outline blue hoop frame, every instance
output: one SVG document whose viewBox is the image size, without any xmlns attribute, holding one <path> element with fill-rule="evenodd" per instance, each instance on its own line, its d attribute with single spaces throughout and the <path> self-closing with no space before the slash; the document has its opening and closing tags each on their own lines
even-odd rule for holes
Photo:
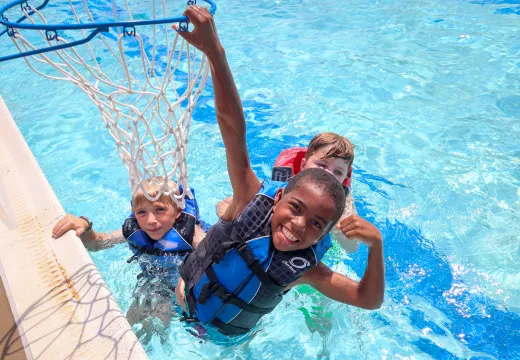
<svg viewBox="0 0 520 360">
<path fill-rule="evenodd" d="M 0 8 L 0 24 L 6 26 L 6 30 L 0 32 L 0 37 L 6 33 L 10 36 L 15 36 L 15 29 L 40 30 L 45 30 L 47 34 L 53 34 L 57 37 L 58 30 L 93 30 L 88 36 L 83 39 L 64 44 L 52 46 L 46 48 L 33 50 L 11 55 L 4 56 L 0 56 L 0 62 L 39 54 L 62 49 L 72 47 L 86 43 L 90 41 L 98 34 L 102 32 L 108 32 L 111 27 L 122 27 L 125 35 L 129 35 L 135 34 L 135 27 L 147 25 L 174 23 L 180 23 L 179 29 L 182 31 L 187 31 L 189 20 L 186 16 L 181 16 L 169 18 L 150 20 L 127 21 L 81 24 L 28 24 L 22 23 L 26 18 L 25 14 L 15 22 L 11 22 L 3 14 L 13 7 L 20 5 L 22 9 L 29 10 L 28 0 L 15 0 L 10 3 Z M 209 12 L 213 16 L 217 7 L 213 0 L 201 0 L 210 5 Z M 50 0 L 46 0 L 40 5 L 34 9 L 40 10 L 46 6 Z M 196 4 L 196 0 L 188 0 L 188 5 Z M 124 29 L 133 29 L 128 34 Z M 32 10 L 29 15 L 35 14 Z"/>
</svg>

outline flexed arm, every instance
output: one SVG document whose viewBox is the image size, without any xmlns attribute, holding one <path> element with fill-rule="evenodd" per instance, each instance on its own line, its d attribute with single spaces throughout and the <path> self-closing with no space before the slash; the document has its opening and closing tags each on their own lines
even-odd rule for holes
<svg viewBox="0 0 520 360">
<path fill-rule="evenodd" d="M 383 251 L 383 242 L 381 234 L 375 226 L 357 215 L 352 215 L 342 221 L 339 227 L 344 234 L 350 238 L 357 238 L 369 247 L 368 263 L 364 274 L 361 280 L 357 282 L 341 274 L 334 272 L 322 263 L 307 272 L 295 283 L 292 286 L 299 284 L 309 284 L 328 297 L 340 302 L 367 309 L 378 309 L 382 304 L 384 299 L 385 279 L 385 275 Z"/>
<path fill-rule="evenodd" d="M 184 13 L 190 20 L 194 27 L 193 32 L 178 32 L 184 39 L 204 53 L 209 61 L 214 91 L 216 113 L 218 123 L 225 146 L 228 170 L 233 190 L 233 200 L 223 216 L 223 220 L 232 220 L 245 207 L 258 191 L 261 185 L 258 179 L 251 168 L 246 141 L 246 123 L 240 98 L 227 60 L 225 51 L 220 42 L 212 16 L 204 7 L 190 6 Z"/>
</svg>

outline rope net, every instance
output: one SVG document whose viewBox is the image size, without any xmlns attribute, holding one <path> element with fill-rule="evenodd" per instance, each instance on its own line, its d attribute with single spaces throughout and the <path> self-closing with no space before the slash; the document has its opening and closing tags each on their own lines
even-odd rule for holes
<svg viewBox="0 0 520 360">
<path fill-rule="evenodd" d="M 25 61 L 34 72 L 49 79 L 72 82 L 85 92 L 98 108 L 106 128 L 116 144 L 118 153 L 128 171 L 131 190 L 133 194 L 140 189 L 150 201 L 155 201 L 163 194 L 168 195 L 184 209 L 185 196 L 192 197 L 188 184 L 188 176 L 186 160 L 189 128 L 194 108 L 207 80 L 208 68 L 204 55 L 186 42 L 172 29 L 170 24 L 133 27 L 114 27 L 98 33 L 88 30 L 41 30 L 11 29 L 9 35 L 19 52 L 24 52 L 64 44 L 93 36 L 86 44 L 25 57 Z M 19 15 L 13 14 L 12 19 L 23 14 L 31 24 L 77 24 L 158 19 L 170 17 L 174 14 L 181 14 L 186 4 L 173 1 L 158 0 L 129 2 L 125 0 L 72 0 L 52 4 L 52 8 L 37 9 L 28 2 L 17 8 Z M 147 194 L 145 184 L 154 183 L 160 189 L 158 194 Z M 177 188 L 178 184 L 182 186 L 182 193 Z"/>
</svg>

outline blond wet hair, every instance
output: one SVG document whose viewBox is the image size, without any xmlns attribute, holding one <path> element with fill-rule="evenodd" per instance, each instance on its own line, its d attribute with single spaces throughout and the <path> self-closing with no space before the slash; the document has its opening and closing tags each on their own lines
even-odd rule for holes
<svg viewBox="0 0 520 360">
<path fill-rule="evenodd" d="M 135 209 L 147 202 L 153 202 L 151 203 L 159 202 L 179 208 L 179 207 L 175 202 L 172 197 L 172 195 L 179 195 L 179 189 L 176 183 L 172 180 L 168 180 L 167 184 L 170 189 L 174 189 L 174 191 L 168 194 L 164 194 L 164 190 L 166 189 L 166 186 L 164 177 L 157 177 L 153 178 L 148 178 L 144 180 L 138 190 L 133 194 L 132 199 L 132 208 Z M 155 198 L 159 194 L 161 194 L 158 199 L 154 201 L 150 201 L 146 196 L 143 190 L 147 193 L 148 197 Z"/>
</svg>

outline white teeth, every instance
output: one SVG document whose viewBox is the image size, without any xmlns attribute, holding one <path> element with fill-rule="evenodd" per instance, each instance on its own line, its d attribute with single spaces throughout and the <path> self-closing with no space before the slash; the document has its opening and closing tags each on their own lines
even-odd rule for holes
<svg viewBox="0 0 520 360">
<path fill-rule="evenodd" d="M 284 227 L 282 227 L 282 232 L 287 239 L 292 242 L 296 242 L 299 241 L 297 237 L 296 237 L 291 233 Z"/>
</svg>

